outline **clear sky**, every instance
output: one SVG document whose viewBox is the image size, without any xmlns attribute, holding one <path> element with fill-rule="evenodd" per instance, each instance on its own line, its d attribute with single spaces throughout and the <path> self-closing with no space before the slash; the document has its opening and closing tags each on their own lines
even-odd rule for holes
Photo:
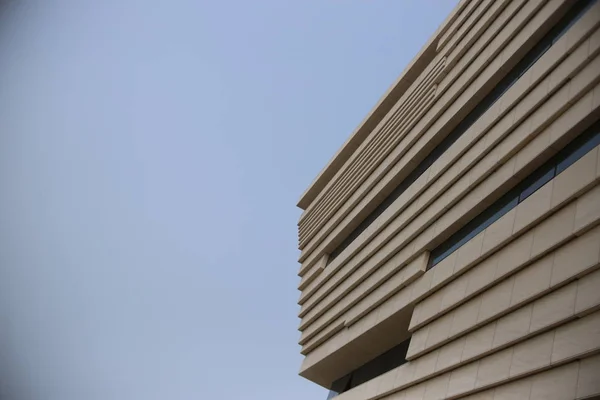
<svg viewBox="0 0 600 400">
<path fill-rule="evenodd" d="M 146 400 L 162 399 L 293 400 L 325 399 L 326 391 L 297 375 L 303 357 L 299 354 L 296 223 L 301 211 L 294 206 L 303 191 L 448 14 L 456 0 L 211 0 L 5 0 L 0 3 L 0 322 L 0 399 L 5 400 Z"/>
</svg>

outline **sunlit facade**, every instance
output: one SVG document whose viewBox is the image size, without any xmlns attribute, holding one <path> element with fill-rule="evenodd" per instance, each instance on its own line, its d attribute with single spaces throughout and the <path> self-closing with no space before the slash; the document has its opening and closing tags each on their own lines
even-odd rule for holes
<svg viewBox="0 0 600 400">
<path fill-rule="evenodd" d="M 477 399 L 584 399 L 600 395 L 600 2 L 592 0 L 462 0 L 302 196 L 297 206 L 304 210 L 299 220 L 300 276 L 300 345 L 304 358 L 299 375 L 331 390 L 328 397 L 340 400 Z"/>
</svg>

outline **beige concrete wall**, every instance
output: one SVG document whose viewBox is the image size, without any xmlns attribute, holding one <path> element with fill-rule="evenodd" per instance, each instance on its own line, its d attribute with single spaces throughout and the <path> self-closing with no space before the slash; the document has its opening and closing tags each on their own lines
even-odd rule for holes
<svg viewBox="0 0 600 400">
<path fill-rule="evenodd" d="M 600 371 L 600 226 L 600 147 L 591 151 L 430 270 L 425 270 L 432 250 L 600 118 L 600 2 L 596 2 L 539 60 L 387 209 L 339 255 L 329 263 L 328 254 L 385 197 L 565 13 L 572 2 L 564 0 L 463 0 L 429 43 L 428 62 L 367 136 L 331 169 L 303 197 L 304 212 L 300 221 L 300 325 L 303 360 L 301 375 L 325 386 L 412 335 L 406 364 L 338 396 L 339 400 L 472 398 L 571 399 L 600 395 L 600 382 L 591 371 Z"/>
<path fill-rule="evenodd" d="M 506 27 L 507 21 L 511 20 L 517 26 L 521 26 L 542 7 L 543 2 L 535 2 L 518 1 L 514 2 L 500 1 L 486 13 L 487 19 L 481 19 L 487 24 L 477 24 L 475 30 L 465 38 L 464 45 L 453 49 L 444 49 L 443 53 L 438 54 L 435 61 L 447 59 L 444 63 L 444 71 L 440 76 L 441 80 L 436 88 L 435 105 L 425 110 L 426 114 L 408 136 L 397 145 L 385 163 L 380 164 L 379 168 L 372 173 L 369 180 L 344 204 L 343 210 L 329 219 L 329 225 L 337 225 L 338 214 L 351 207 L 358 198 L 368 197 L 358 208 L 360 210 L 373 208 L 378 204 L 372 197 L 390 190 L 403 178 L 414 165 L 413 161 L 424 156 L 428 149 L 425 144 L 437 141 L 436 137 L 446 133 L 451 127 L 447 122 L 455 122 L 467 112 L 458 110 L 463 104 L 456 101 L 458 96 L 464 93 L 461 100 L 475 103 L 478 99 L 469 90 L 482 89 L 483 83 L 488 83 L 489 73 L 498 72 L 498 66 L 486 68 L 487 62 L 492 55 L 491 51 L 498 53 L 506 43 L 512 39 L 513 28 Z M 403 156 L 403 161 L 392 174 L 393 178 L 373 190 L 369 190 L 374 180 L 378 180 Z M 301 271 L 309 266 L 311 261 L 304 263 L 305 258 L 315 244 L 314 240 L 304 248 L 300 260 L 303 264 Z M 510 48 L 497 59 L 505 58 L 508 66 L 510 57 L 518 48 Z M 519 39 L 533 41 L 529 31 L 524 30 Z M 488 71 L 473 85 L 469 86 L 483 69 Z M 544 10 L 554 10 L 560 3 L 545 5 Z M 401 139 L 410 129 L 405 129 L 400 132 L 396 131 L 395 135 Z M 537 19 L 531 24 L 541 24 L 543 15 L 537 14 Z M 379 125 L 385 125 L 394 115 L 390 114 Z M 356 220 L 352 214 L 346 222 Z M 425 79 L 426 70 L 419 79 Z M 436 125 L 432 129 L 428 129 L 435 121 Z M 443 118 L 439 118 L 441 113 L 445 113 Z M 396 107 L 403 105 L 401 100 Z M 418 145 L 414 145 L 418 139 Z M 321 234 L 328 230 L 324 229 Z"/>
<path fill-rule="evenodd" d="M 357 128 L 336 153 L 327 165 L 319 174 L 305 191 L 298 203 L 298 207 L 304 210 L 308 208 L 325 186 L 344 164 L 362 142 L 366 139 L 377 124 L 382 120 L 419 75 L 422 69 L 426 67 L 435 55 L 442 35 L 452 35 L 459 26 L 456 20 L 464 14 L 463 10 L 470 0 L 461 0 L 457 6 L 440 26 L 421 50 L 405 69 L 395 82 L 390 87 Z"/>
</svg>

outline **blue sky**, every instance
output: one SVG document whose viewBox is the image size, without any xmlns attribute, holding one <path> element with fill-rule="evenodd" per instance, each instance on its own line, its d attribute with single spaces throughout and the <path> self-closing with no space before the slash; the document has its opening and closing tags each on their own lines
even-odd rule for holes
<svg viewBox="0 0 600 400">
<path fill-rule="evenodd" d="M 324 399 L 327 391 L 297 376 L 301 361 L 298 344 L 296 222 L 301 212 L 294 206 L 303 191 L 453 8 L 456 0 L 306 0 L 300 1 L 104 0 L 17 0 L 1 2 L 0 29 L 0 180 L 2 195 L 0 220 L 0 398 L 9 400 L 298 399 Z"/>
</svg>

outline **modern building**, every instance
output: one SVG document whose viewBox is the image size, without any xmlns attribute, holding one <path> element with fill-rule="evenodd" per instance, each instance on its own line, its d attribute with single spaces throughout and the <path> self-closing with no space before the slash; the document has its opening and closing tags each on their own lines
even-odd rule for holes
<svg viewBox="0 0 600 400">
<path fill-rule="evenodd" d="M 304 356 L 300 375 L 330 390 L 330 396 L 340 400 L 485 399 L 584 399 L 600 395 L 600 0 L 462 0 L 455 9 L 302 196 L 298 204 L 304 211 L 299 219 L 301 352 Z"/>
</svg>

